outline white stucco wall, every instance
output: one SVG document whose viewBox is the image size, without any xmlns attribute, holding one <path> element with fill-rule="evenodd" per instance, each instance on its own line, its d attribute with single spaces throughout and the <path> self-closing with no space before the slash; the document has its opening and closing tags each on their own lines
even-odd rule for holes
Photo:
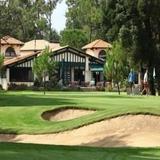
<svg viewBox="0 0 160 160">
<path fill-rule="evenodd" d="M 87 48 L 86 53 L 97 58 L 99 58 L 99 55 L 100 51 L 105 50 L 103 49 L 88 49 Z"/>
</svg>

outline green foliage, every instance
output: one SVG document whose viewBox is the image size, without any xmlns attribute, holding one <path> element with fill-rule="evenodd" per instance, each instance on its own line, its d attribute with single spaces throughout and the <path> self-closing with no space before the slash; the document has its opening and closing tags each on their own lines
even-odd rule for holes
<svg viewBox="0 0 160 160">
<path fill-rule="evenodd" d="M 25 84 L 20 84 L 18 85 L 14 83 L 10 83 L 8 86 L 8 90 L 17 91 L 23 91 L 28 89 L 28 90 L 32 88 L 30 87 L 29 87 Z"/>
<path fill-rule="evenodd" d="M 0 15 L 1 13 L 0 20 L 0 31 L 1 29 L 0 37 L 4 36 L 8 34 L 24 41 L 27 41 L 35 38 L 35 36 L 38 38 L 50 39 L 50 29 L 51 15 L 54 8 L 58 0 L 48 0 L 50 1 L 42 0 L 35 0 L 37 1 L 29 0 L 6 0 L 5 3 L 0 2 Z"/>
<path fill-rule="evenodd" d="M 54 60 L 50 58 L 50 54 L 51 54 L 49 50 L 49 47 L 47 47 L 35 60 L 33 66 L 33 71 L 37 77 L 40 82 L 42 82 L 45 77 L 46 79 L 46 76 L 50 76 L 51 74 L 55 72 L 56 68 L 56 64 Z"/>
<path fill-rule="evenodd" d="M 58 34 L 56 30 L 52 30 L 51 32 L 50 39 L 51 42 L 59 42 L 60 41 L 60 37 L 59 32 Z"/>
<path fill-rule="evenodd" d="M 160 64 L 160 34 L 159 30 L 160 26 L 160 5 L 159 1 L 155 0 L 109 0 L 107 1 L 103 0 L 104 4 L 102 8 L 104 13 L 103 21 L 103 25 L 106 31 L 107 37 L 112 41 L 120 39 L 122 44 L 126 51 L 130 53 L 130 56 L 133 64 L 140 69 L 140 67 L 145 66 L 149 67 L 149 81 L 150 85 L 148 86 L 154 86 L 154 80 L 152 72 L 153 72 L 153 68 L 157 68 L 157 81 L 160 89 L 160 76 L 159 72 Z M 154 87 L 150 87 L 151 94 L 155 94 L 155 90 Z"/>
<path fill-rule="evenodd" d="M 72 29 L 82 29 L 86 34 L 90 42 L 92 40 L 100 37 L 101 31 L 102 13 L 102 11 L 100 7 L 101 3 L 96 0 L 76 0 L 67 0 L 66 2 L 68 6 L 68 11 L 66 15 L 67 17 L 67 28 Z"/>
<path fill-rule="evenodd" d="M 119 82 L 125 79 L 125 77 L 124 77 L 126 74 L 127 62 L 126 55 L 120 43 L 118 42 L 114 42 L 113 44 L 113 48 L 110 50 L 109 51 L 107 55 L 107 60 L 105 66 L 105 74 L 107 79 L 112 80 L 116 82 L 118 81 Z"/>
<path fill-rule="evenodd" d="M 104 67 L 104 73 L 107 79 L 116 83 L 118 88 L 118 92 L 119 90 L 119 83 L 124 81 L 126 78 L 127 73 L 128 69 L 127 60 L 127 56 L 125 52 L 122 47 L 121 43 L 119 42 L 114 42 L 113 44 L 113 48 L 109 51 L 107 55 L 107 59 L 106 63 Z"/>
<path fill-rule="evenodd" d="M 4 56 L 1 55 L 1 52 L 0 55 L 0 70 L 2 68 L 4 60 Z"/>
<path fill-rule="evenodd" d="M 81 30 L 75 29 L 67 29 L 61 32 L 61 39 L 60 41 L 61 45 L 68 45 L 72 47 L 75 47 L 81 49 L 88 41 L 86 34 Z"/>
</svg>

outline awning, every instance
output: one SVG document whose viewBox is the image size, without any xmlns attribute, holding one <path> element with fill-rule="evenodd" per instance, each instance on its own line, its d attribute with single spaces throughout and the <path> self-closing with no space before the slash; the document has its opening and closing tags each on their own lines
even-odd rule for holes
<svg viewBox="0 0 160 160">
<path fill-rule="evenodd" d="M 96 72 L 103 72 L 103 65 L 101 64 L 91 64 L 90 66 L 90 70 Z"/>
</svg>

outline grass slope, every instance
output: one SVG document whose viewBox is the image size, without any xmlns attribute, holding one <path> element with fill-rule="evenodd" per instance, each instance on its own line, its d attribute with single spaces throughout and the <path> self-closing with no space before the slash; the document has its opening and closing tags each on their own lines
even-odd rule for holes
<svg viewBox="0 0 160 160">
<path fill-rule="evenodd" d="M 81 147 L 77 147 L 57 146 L 42 145 L 24 144 L 20 144 L 4 143 L 0 143 L 0 159 L 7 160 L 59 160 L 159 160 L 160 158 L 160 149 L 158 148 L 152 149 L 154 148 L 140 148 L 101 148 Z"/>
<path fill-rule="evenodd" d="M 43 93 L 39 92 L 8 92 L 6 93 L 0 93 L 0 133 L 26 133 L 30 134 L 49 133 L 57 132 L 67 130 L 81 126 L 87 124 L 102 120 L 103 119 L 128 113 L 145 113 L 160 114 L 160 97 L 138 96 L 128 96 L 124 95 L 118 96 L 116 93 L 112 94 L 111 93 L 93 92 L 48 92 L 47 95 L 43 95 Z M 42 119 L 41 116 L 42 112 L 48 110 L 61 107 L 66 106 L 81 107 L 86 108 L 97 109 L 97 111 L 93 114 L 82 117 L 84 118 L 79 118 L 62 122 L 49 122 Z"/>
</svg>

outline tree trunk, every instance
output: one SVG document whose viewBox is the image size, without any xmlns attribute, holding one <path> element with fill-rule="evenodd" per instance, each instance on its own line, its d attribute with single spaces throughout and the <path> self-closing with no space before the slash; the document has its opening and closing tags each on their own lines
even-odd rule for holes
<svg viewBox="0 0 160 160">
<path fill-rule="evenodd" d="M 119 82 L 117 82 L 117 87 L 118 93 L 120 96 L 120 89 Z"/>
<path fill-rule="evenodd" d="M 45 95 L 46 94 L 45 87 L 46 89 L 45 82 L 46 77 L 44 76 L 43 88 L 44 94 Z"/>
<path fill-rule="evenodd" d="M 157 85 L 156 86 L 158 92 L 158 96 L 160 96 L 160 66 L 159 65 L 155 67 L 155 75 L 156 73 L 155 80 Z"/>
<path fill-rule="evenodd" d="M 144 76 L 142 64 L 140 64 L 140 91 L 141 93 L 144 87 L 143 84 L 143 80 Z"/>
<path fill-rule="evenodd" d="M 153 71 L 153 67 L 149 67 L 148 74 L 148 80 L 149 86 L 150 94 L 154 96 L 156 95 L 156 92 L 154 82 Z"/>
</svg>

